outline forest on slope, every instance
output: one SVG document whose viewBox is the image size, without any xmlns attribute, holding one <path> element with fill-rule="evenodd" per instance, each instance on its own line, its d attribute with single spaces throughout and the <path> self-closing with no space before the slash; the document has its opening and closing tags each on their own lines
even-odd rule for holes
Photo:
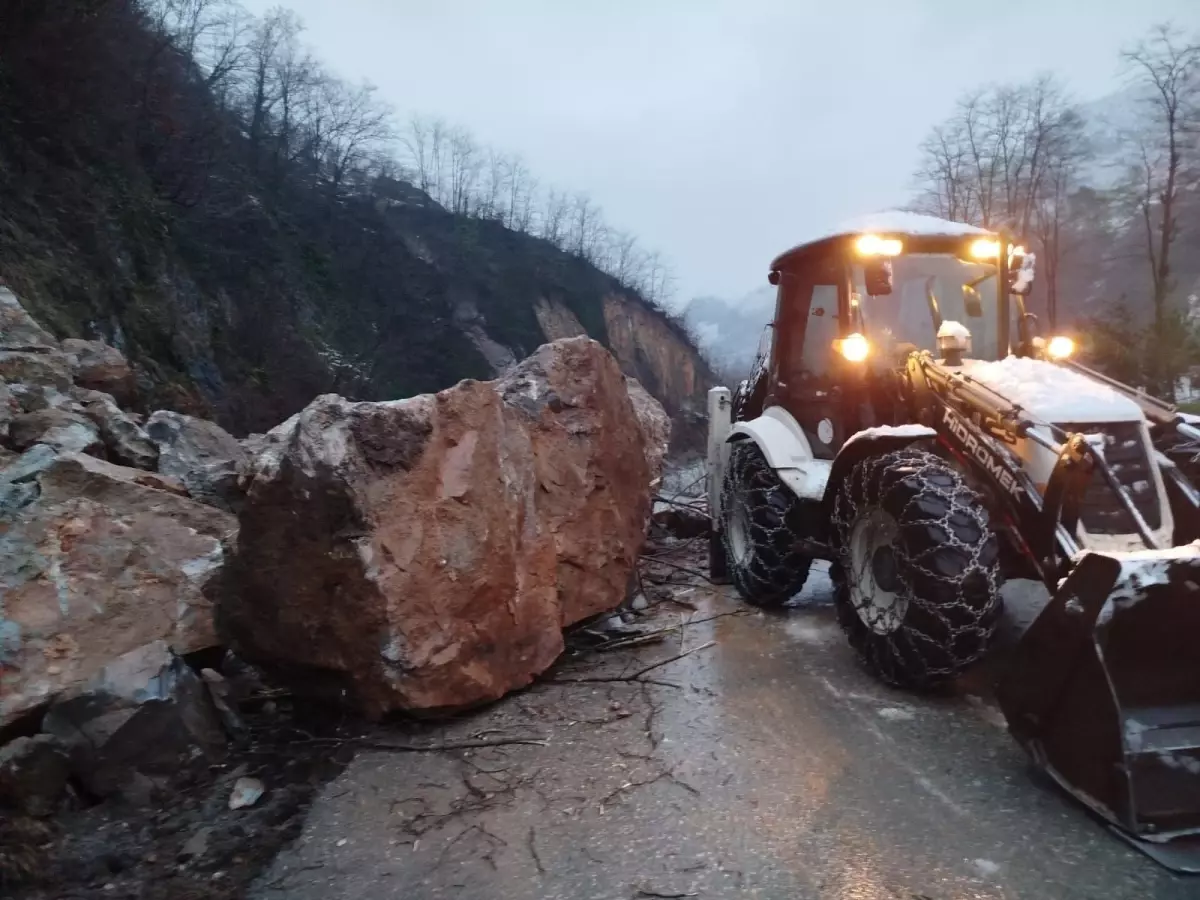
<svg viewBox="0 0 1200 900">
<path fill-rule="evenodd" d="M 587 195 L 540 191 L 519 159 L 478 147 L 466 133 L 435 120 L 415 120 L 402 127 L 369 85 L 354 85 L 325 70 L 302 43 L 300 22 L 283 9 L 255 19 L 230 0 L 8 0 L 0 13 L 0 276 L 57 335 L 101 338 L 121 348 L 136 366 L 145 404 L 211 416 L 238 433 L 269 428 L 321 393 L 335 391 L 355 398 L 383 399 L 442 389 L 465 377 L 488 378 L 550 338 L 583 331 L 605 344 L 675 415 L 692 407 L 708 383 L 708 369 L 682 324 L 661 309 L 672 277 L 659 255 L 642 251 L 632 236 L 609 229 Z"/>
</svg>

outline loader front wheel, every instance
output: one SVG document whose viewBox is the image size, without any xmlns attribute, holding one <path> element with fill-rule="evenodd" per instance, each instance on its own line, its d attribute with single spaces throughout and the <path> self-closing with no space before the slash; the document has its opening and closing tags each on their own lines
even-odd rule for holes
<svg viewBox="0 0 1200 900">
<path fill-rule="evenodd" d="M 954 677 L 985 655 L 1001 611 L 999 544 L 981 500 L 946 461 L 926 451 L 908 448 L 864 460 L 852 470 L 835 499 L 832 523 L 836 559 L 831 569 L 839 621 L 869 671 L 889 684 L 913 688 L 928 688 Z"/>
<path fill-rule="evenodd" d="M 746 601 L 755 606 L 781 606 L 804 585 L 812 561 L 797 550 L 796 545 L 805 530 L 802 503 L 779 479 L 760 449 L 749 440 L 732 446 L 722 489 L 722 511 L 721 534 L 731 580 Z"/>
</svg>

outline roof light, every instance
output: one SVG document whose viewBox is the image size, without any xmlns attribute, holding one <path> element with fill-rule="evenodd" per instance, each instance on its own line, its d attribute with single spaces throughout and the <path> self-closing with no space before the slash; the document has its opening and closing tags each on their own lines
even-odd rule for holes
<svg viewBox="0 0 1200 900">
<path fill-rule="evenodd" d="M 1060 335 L 1051 338 L 1046 347 L 1046 354 L 1053 360 L 1062 360 L 1071 356 L 1075 350 L 1075 342 L 1069 337 Z"/>
<path fill-rule="evenodd" d="M 854 363 L 863 362 L 870 353 L 870 344 L 862 334 L 854 333 L 845 338 L 834 342 L 835 347 L 847 361 Z"/>
<path fill-rule="evenodd" d="M 992 259 L 998 259 L 1000 251 L 1000 243 L 998 240 L 982 238 L 976 240 L 970 245 L 969 252 L 972 258 L 981 260 Z"/>
<path fill-rule="evenodd" d="M 856 249 L 859 255 L 866 257 L 875 256 L 897 256 L 903 252 L 903 244 L 901 240 L 894 238 L 885 238 L 872 234 L 866 234 L 859 237 L 856 242 Z"/>
</svg>

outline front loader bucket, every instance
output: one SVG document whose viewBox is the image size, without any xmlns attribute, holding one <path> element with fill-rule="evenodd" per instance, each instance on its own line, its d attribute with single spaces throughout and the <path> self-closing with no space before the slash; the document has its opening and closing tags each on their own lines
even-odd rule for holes
<svg viewBox="0 0 1200 900">
<path fill-rule="evenodd" d="M 1200 872 L 1200 543 L 1170 550 L 1108 555 L 1088 551 L 1014 648 L 1012 663 L 998 686 L 998 699 L 1012 733 L 1036 762 L 1072 794 L 1113 825 L 1122 836 L 1166 866 L 1178 871 Z"/>
</svg>

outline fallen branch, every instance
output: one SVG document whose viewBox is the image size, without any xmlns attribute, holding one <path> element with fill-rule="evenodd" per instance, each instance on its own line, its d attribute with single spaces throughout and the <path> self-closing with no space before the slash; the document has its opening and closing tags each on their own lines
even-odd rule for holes
<svg viewBox="0 0 1200 900">
<path fill-rule="evenodd" d="M 646 888 L 638 888 L 636 894 L 637 897 L 652 898 L 671 898 L 671 900 L 675 898 L 687 898 L 699 896 L 697 892 L 664 892 Z"/>
<path fill-rule="evenodd" d="M 661 559 L 650 557 L 642 557 L 642 559 L 652 564 L 665 566 L 697 577 L 709 584 L 714 584 L 709 576 L 698 570 Z"/>
<path fill-rule="evenodd" d="M 678 654 L 667 659 L 657 662 L 635 672 L 630 678 L 630 680 L 643 680 L 641 677 L 649 672 L 698 652 L 712 647 L 716 645 L 717 641 L 709 641 L 709 642 Z"/>
<path fill-rule="evenodd" d="M 355 740 L 346 741 L 346 743 L 354 743 L 365 749 L 392 752 L 441 752 L 513 745 L 524 745 L 545 747 L 549 745 L 549 741 L 542 739 L 510 738 L 512 739 L 482 740 L 472 740 L 457 742 L 444 742 L 440 744 L 427 746 Z"/>
<path fill-rule="evenodd" d="M 681 689 L 681 685 L 669 682 L 652 679 L 642 679 L 631 676 L 588 676 L 579 678 L 549 678 L 539 679 L 539 684 L 569 685 L 595 683 L 632 683 L 653 685 L 677 689 Z"/>
<path fill-rule="evenodd" d="M 595 646 L 591 650 L 595 652 L 604 652 L 664 642 L 667 636 L 677 630 L 673 627 L 668 629 L 664 629 L 642 635 L 619 639 Z"/>
</svg>

